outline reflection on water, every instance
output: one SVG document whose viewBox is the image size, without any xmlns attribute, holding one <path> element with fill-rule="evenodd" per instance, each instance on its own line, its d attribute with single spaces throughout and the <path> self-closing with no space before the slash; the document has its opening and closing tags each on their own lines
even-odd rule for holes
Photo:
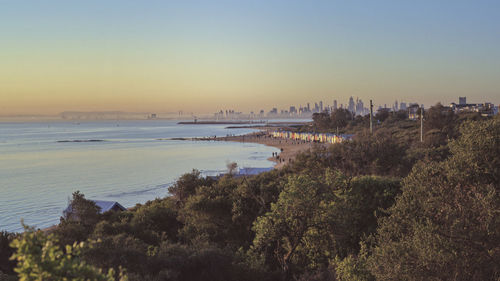
<svg viewBox="0 0 500 281">
<path fill-rule="evenodd" d="M 21 230 L 20 219 L 24 217 L 25 223 L 39 227 L 45 227 L 58 223 L 60 215 L 73 191 L 79 190 L 91 199 L 116 200 L 126 207 L 167 195 L 167 186 L 184 173 L 196 168 L 206 174 L 216 174 L 224 171 L 228 162 L 237 162 L 240 167 L 272 167 L 272 163 L 266 160 L 276 149 L 257 144 L 245 143 L 234 143 L 199 141 L 157 140 L 176 137 L 193 137 L 249 133 L 250 129 L 225 129 L 223 125 L 179 125 L 170 121 L 117 121 L 113 122 L 82 122 L 78 124 L 68 122 L 44 123 L 0 123 L 0 230 L 17 231 Z M 92 140 L 106 140 L 102 142 L 57 142 L 61 140 Z"/>
</svg>

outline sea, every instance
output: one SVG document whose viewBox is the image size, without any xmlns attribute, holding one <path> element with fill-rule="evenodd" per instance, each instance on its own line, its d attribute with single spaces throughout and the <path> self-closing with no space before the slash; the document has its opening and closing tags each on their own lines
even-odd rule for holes
<svg viewBox="0 0 500 281">
<path fill-rule="evenodd" d="M 267 160 L 278 149 L 260 144 L 216 141 L 174 140 L 178 138 L 207 137 L 246 134 L 256 130 L 249 128 L 228 129 L 226 125 L 180 125 L 177 121 L 155 120 L 129 121 L 117 121 L 88 121 L 0 122 L 0 231 L 18 232 L 23 230 L 21 219 L 27 225 L 39 228 L 45 228 L 57 224 L 73 192 L 79 191 L 89 199 L 116 201 L 128 208 L 147 201 L 168 196 L 168 188 L 183 174 L 197 168 L 204 176 L 216 175 L 226 172 L 228 163 L 236 162 L 239 167 L 250 167 L 269 168 L 274 164 Z"/>
</svg>

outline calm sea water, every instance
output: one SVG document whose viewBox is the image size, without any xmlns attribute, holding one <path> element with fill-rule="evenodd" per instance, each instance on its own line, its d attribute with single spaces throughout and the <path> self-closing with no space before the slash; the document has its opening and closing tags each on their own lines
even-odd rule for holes
<svg viewBox="0 0 500 281">
<path fill-rule="evenodd" d="M 184 137 L 223 136 L 230 134 L 243 134 L 251 132 L 251 129 L 225 129 L 225 125 L 179 125 L 174 121 L 148 120 L 144 121 L 116 121 L 82 122 L 78 123 L 64 122 L 0 123 L 0 230 L 15 231 L 23 230 L 19 221 L 23 219 L 26 224 L 42 228 L 58 223 L 63 210 L 67 204 L 72 192 L 79 190 L 89 199 L 116 200 L 127 208 L 167 194 L 167 187 L 171 184 L 182 174 L 198 168 L 204 175 L 214 175 L 225 171 L 228 162 L 237 162 L 239 167 L 270 167 L 274 164 L 266 159 L 277 149 L 259 144 L 203 141 L 158 140 L 167 138 Z M 105 140 L 101 142 L 58 142 L 58 141 L 91 140 Z"/>
</svg>

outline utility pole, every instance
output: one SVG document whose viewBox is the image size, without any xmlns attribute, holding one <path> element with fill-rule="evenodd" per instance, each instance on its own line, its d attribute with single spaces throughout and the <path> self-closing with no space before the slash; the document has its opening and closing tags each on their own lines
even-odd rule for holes
<svg viewBox="0 0 500 281">
<path fill-rule="evenodd" d="M 424 110 L 424 106 L 422 103 L 421 108 L 421 117 L 420 115 L 421 119 L 420 135 L 420 142 L 423 142 L 423 122 Z"/>
<path fill-rule="evenodd" d="M 373 115 L 373 104 L 371 99 L 370 101 L 370 133 L 373 134 L 373 119 L 372 121 Z"/>
</svg>

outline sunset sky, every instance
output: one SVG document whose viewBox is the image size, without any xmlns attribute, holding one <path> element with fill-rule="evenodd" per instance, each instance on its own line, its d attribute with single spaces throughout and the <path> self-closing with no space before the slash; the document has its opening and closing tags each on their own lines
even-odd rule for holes
<svg viewBox="0 0 500 281">
<path fill-rule="evenodd" d="M 1 0 L 0 5 L 0 115 L 17 114 L 56 114 L 62 111 L 105 111 L 112 110 L 150 112 L 187 111 L 208 113 L 230 108 L 242 111 L 268 109 L 273 106 L 284 107 L 322 100 L 329 105 L 335 99 L 346 104 L 350 95 L 367 101 L 372 98 L 377 104 L 392 104 L 394 100 L 430 104 L 458 101 L 458 96 L 467 96 L 470 102 L 500 102 L 500 1 L 442 1 L 372 1 L 273 1 L 137 1 L 117 0 L 53 1 Z"/>
</svg>

